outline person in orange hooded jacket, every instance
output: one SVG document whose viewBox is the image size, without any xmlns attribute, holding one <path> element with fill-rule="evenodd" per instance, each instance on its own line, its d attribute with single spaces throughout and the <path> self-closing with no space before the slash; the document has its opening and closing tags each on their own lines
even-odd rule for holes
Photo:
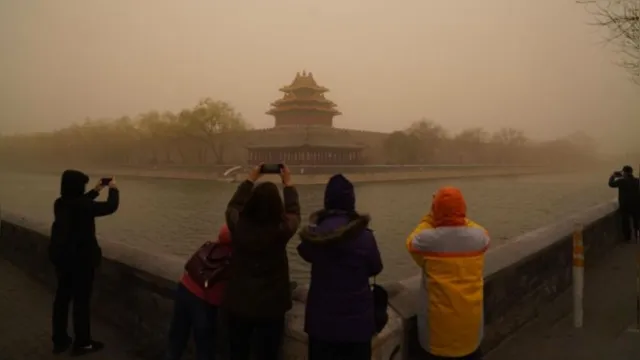
<svg viewBox="0 0 640 360">
<path fill-rule="evenodd" d="M 483 289 L 484 255 L 489 245 L 489 236 L 486 230 L 466 217 L 466 203 L 459 189 L 452 187 L 443 187 L 434 194 L 431 210 L 406 240 L 406 246 L 412 258 L 422 270 L 421 297 L 418 315 L 418 330 L 421 347 L 428 353 L 428 359 L 458 359 L 473 360 L 482 358 L 480 347 L 483 335 Z"/>
<path fill-rule="evenodd" d="M 166 360 L 178 360 L 182 357 L 192 330 L 196 351 L 196 360 L 214 360 L 216 355 L 215 344 L 215 332 L 217 325 L 218 308 L 221 304 L 227 282 L 219 281 L 205 289 L 198 283 L 185 271 L 176 291 L 173 316 L 169 332 L 169 348 L 167 353 Z M 219 232 L 217 242 L 230 256 L 231 253 L 231 236 L 227 225 L 223 225 Z"/>
</svg>

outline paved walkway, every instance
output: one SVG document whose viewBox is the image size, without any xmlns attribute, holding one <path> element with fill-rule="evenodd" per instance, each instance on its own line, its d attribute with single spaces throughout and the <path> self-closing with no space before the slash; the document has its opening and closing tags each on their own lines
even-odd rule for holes
<svg viewBox="0 0 640 360">
<path fill-rule="evenodd" d="M 52 345 L 50 339 L 50 327 L 52 296 L 44 287 L 30 278 L 4 259 L 0 259 L 0 335 L 0 360 L 39 360 L 68 358 L 67 353 L 56 356 L 51 355 Z M 134 356 L 128 355 L 117 335 L 107 327 L 102 325 L 95 320 L 92 325 L 92 331 L 96 339 L 106 342 L 106 348 L 100 352 L 79 357 L 83 359 L 100 360 L 135 360 Z"/>
<path fill-rule="evenodd" d="M 573 329 L 572 307 L 572 290 L 564 294 L 543 312 L 538 320 L 528 325 L 487 356 L 487 360 L 568 360 L 640 360 L 640 333 L 632 333 L 627 330 L 635 323 L 636 305 L 636 288 L 635 245 L 622 245 L 615 249 L 601 262 L 592 267 L 587 267 L 585 273 L 584 315 L 584 325 L 582 329 Z"/>
</svg>

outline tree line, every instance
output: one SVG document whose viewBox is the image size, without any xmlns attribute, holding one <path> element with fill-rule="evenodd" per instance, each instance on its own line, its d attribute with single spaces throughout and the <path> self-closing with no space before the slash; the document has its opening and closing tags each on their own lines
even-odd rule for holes
<svg viewBox="0 0 640 360">
<path fill-rule="evenodd" d="M 151 111 L 133 117 L 125 116 L 115 119 L 86 120 L 55 131 L 7 136 L 0 138 L 0 159 L 12 164 L 19 164 L 26 162 L 38 165 L 64 162 L 68 164 L 100 164 L 104 166 L 133 165 L 155 165 L 165 163 L 192 164 L 223 163 L 227 140 L 225 135 L 250 129 L 250 125 L 245 120 L 229 103 L 206 98 L 200 101 L 192 108 L 183 110 L 178 113 Z"/>
<path fill-rule="evenodd" d="M 111 168 L 121 166 L 197 166 L 235 163 L 224 156 L 231 147 L 241 148 L 250 126 L 239 113 L 228 103 L 207 98 L 199 102 L 193 108 L 183 110 L 178 113 L 151 111 L 133 117 L 126 116 L 110 120 L 89 120 L 50 132 L 5 136 L 0 139 L 0 161 L 10 166 L 33 165 L 67 165 Z M 552 165 L 572 164 L 592 161 L 596 153 L 596 143 L 590 136 L 579 132 L 560 139 L 544 142 L 537 142 L 527 138 L 523 131 L 511 128 L 504 128 L 492 133 L 479 127 L 464 130 L 456 134 L 451 134 L 434 121 L 423 119 L 413 123 L 406 129 L 390 133 L 379 146 L 377 158 L 367 158 L 368 163 L 379 164 L 475 164 L 482 165 L 505 164 L 529 164 Z"/>
<path fill-rule="evenodd" d="M 577 132 L 561 138 L 549 141 L 534 141 L 528 138 L 522 130 L 511 128 L 503 128 L 491 133 L 480 127 L 466 129 L 456 134 L 450 134 L 440 125 L 432 121 L 423 119 L 413 123 L 405 130 L 392 132 L 385 142 L 384 148 L 388 156 L 388 163 L 395 164 L 422 164 L 429 163 L 503 165 L 513 164 L 526 165 L 574 165 L 591 162 L 596 159 L 597 151 L 597 143 L 593 138 L 583 132 Z"/>
</svg>

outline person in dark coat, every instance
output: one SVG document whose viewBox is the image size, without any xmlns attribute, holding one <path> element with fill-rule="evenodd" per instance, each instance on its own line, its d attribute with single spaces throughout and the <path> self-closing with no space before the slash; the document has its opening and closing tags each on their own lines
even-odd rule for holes
<svg viewBox="0 0 640 360">
<path fill-rule="evenodd" d="M 257 359 L 274 360 L 278 359 L 284 333 L 285 313 L 292 308 L 289 268 L 286 246 L 297 230 L 300 223 L 300 208 L 298 194 L 292 184 L 289 170 L 284 166 L 281 171 L 284 203 L 280 197 L 278 187 L 274 183 L 266 182 L 253 186 L 261 176 L 260 165 L 251 171 L 247 180 L 241 183 L 227 206 L 226 221 L 231 234 L 232 258 L 230 265 L 230 276 L 221 307 L 226 310 L 228 319 L 231 360 L 248 360 L 252 351 Z"/>
<path fill-rule="evenodd" d="M 353 185 L 342 175 L 335 175 L 328 182 L 325 192 L 324 208 L 311 215 L 310 224 L 299 232 L 301 242 L 297 249 L 300 256 L 311 265 L 311 278 L 306 307 L 305 330 L 309 337 L 308 358 L 312 360 L 335 359 L 372 359 L 371 342 L 375 332 L 374 309 L 374 301 L 368 278 L 378 275 L 383 269 L 381 257 L 373 232 L 368 228 L 370 217 L 355 211 L 355 195 Z"/>
<path fill-rule="evenodd" d="M 49 246 L 49 257 L 55 268 L 57 279 L 57 287 L 53 306 L 52 329 L 53 352 L 57 354 L 66 351 L 73 343 L 72 354 L 77 355 L 97 351 L 103 348 L 103 344 L 92 339 L 90 328 L 90 304 L 95 268 L 99 265 L 102 255 L 101 249 L 97 241 L 95 227 L 95 218 L 112 214 L 119 208 L 119 192 L 113 179 L 108 185 L 109 194 L 106 202 L 94 201 L 105 186 L 100 181 L 91 191 L 84 193 L 90 177 L 79 171 L 66 169 L 61 178 L 60 197 L 54 201 L 54 220 L 51 230 L 51 242 Z M 69 305 L 73 301 L 73 322 L 75 339 L 70 338 L 67 332 Z"/>
<path fill-rule="evenodd" d="M 634 176 L 632 167 L 627 165 L 623 167 L 622 172 L 616 171 L 610 177 L 608 183 L 609 187 L 618 189 L 619 210 L 621 218 L 622 231 L 626 241 L 630 242 L 634 236 L 640 229 L 640 182 L 638 178 Z M 631 229 L 633 225 L 633 235 Z"/>
</svg>

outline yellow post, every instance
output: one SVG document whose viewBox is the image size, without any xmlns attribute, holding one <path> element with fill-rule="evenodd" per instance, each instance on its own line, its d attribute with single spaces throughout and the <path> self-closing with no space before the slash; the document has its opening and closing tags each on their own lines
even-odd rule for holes
<svg viewBox="0 0 640 360">
<path fill-rule="evenodd" d="M 572 274 L 573 280 L 574 319 L 574 327 L 579 328 L 583 327 L 583 306 L 584 284 L 584 255 L 583 232 L 582 225 L 577 224 L 573 234 L 573 270 Z"/>
</svg>

